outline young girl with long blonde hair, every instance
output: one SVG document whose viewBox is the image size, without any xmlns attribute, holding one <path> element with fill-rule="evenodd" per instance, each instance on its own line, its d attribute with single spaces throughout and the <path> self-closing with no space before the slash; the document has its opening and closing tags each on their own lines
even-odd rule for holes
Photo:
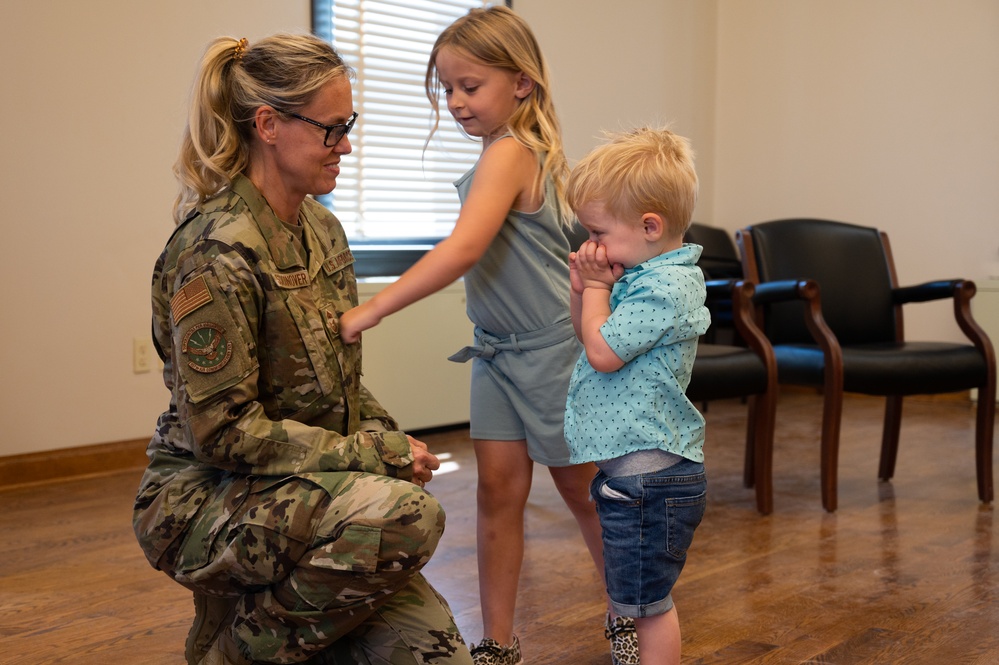
<svg viewBox="0 0 999 665">
<path fill-rule="evenodd" d="M 523 662 L 513 625 L 519 576 L 524 552 L 524 514 L 535 462 L 548 466 L 555 485 L 574 516 L 602 579 L 601 528 L 587 489 L 596 471 L 592 464 L 571 465 L 562 429 L 569 375 L 580 350 L 569 314 L 568 228 L 573 219 L 563 194 L 568 171 L 544 57 L 528 24 L 506 6 L 475 9 L 454 22 L 438 38 L 431 53 L 426 79 L 427 94 L 439 122 L 439 98 L 442 90 L 450 113 L 466 134 L 482 140 L 479 162 L 455 184 L 463 205 L 452 233 L 395 281 L 370 300 L 341 316 L 341 336 L 350 343 L 382 319 L 464 277 L 468 314 L 475 326 L 475 343 L 450 358 L 460 362 L 473 359 L 470 426 L 477 462 L 477 549 L 484 638 L 472 651 L 476 664 L 514 664 Z M 613 645 L 634 638 L 633 623 L 610 624 Z"/>
</svg>

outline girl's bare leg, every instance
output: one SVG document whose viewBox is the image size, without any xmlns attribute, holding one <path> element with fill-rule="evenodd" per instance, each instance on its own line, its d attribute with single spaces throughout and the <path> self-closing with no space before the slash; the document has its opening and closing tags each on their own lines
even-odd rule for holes
<svg viewBox="0 0 999 665">
<path fill-rule="evenodd" d="M 502 645 L 510 645 L 513 640 L 513 626 L 519 578 L 524 551 L 524 513 L 533 477 L 533 461 L 528 457 L 526 441 L 498 441 L 474 440 L 478 474 L 477 501 L 477 551 L 480 597 L 483 625 L 483 636 L 493 639 Z"/>
<path fill-rule="evenodd" d="M 602 542 L 601 528 L 594 502 L 590 500 L 589 486 L 597 471 L 596 466 L 591 463 L 561 467 L 548 467 L 556 487 L 577 522 L 586 545 L 602 582 L 606 589 Z"/>
</svg>

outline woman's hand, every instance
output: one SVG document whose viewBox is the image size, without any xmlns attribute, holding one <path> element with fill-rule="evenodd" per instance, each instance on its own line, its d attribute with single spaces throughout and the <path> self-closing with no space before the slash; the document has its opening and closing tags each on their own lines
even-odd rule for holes
<svg viewBox="0 0 999 665">
<path fill-rule="evenodd" d="M 414 461 L 412 482 L 422 487 L 427 483 L 431 481 L 433 477 L 433 470 L 440 468 L 440 461 L 436 456 L 429 452 L 427 445 L 411 436 L 407 435 L 412 449 Z"/>
<path fill-rule="evenodd" d="M 343 313 L 340 317 L 340 335 L 344 342 L 350 344 L 359 341 L 361 336 L 361 332 L 377 325 L 381 320 L 381 316 L 378 315 L 368 301 Z"/>
</svg>

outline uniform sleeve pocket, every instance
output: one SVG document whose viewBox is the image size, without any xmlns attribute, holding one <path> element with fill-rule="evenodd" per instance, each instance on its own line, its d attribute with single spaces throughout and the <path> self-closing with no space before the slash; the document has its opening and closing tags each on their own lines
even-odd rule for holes
<svg viewBox="0 0 999 665">
<path fill-rule="evenodd" d="M 208 291 L 211 295 L 208 302 L 186 315 L 174 324 L 174 344 L 180 377 L 184 382 L 189 399 L 194 403 L 200 402 L 236 384 L 256 369 L 256 363 L 251 360 L 245 333 L 236 322 L 228 298 L 221 294 L 214 280 L 209 280 Z"/>
</svg>

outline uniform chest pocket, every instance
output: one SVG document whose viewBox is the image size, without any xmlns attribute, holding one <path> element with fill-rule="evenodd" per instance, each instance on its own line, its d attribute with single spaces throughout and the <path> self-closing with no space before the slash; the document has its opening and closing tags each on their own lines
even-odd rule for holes
<svg viewBox="0 0 999 665">
<path fill-rule="evenodd" d="M 343 382 L 342 372 L 328 334 L 325 309 L 313 302 L 306 288 L 281 292 L 282 297 L 268 303 L 264 326 L 266 340 L 261 350 L 268 358 L 269 379 L 277 394 L 281 395 L 286 408 L 291 407 L 293 411 L 304 407 L 321 396 L 338 392 Z"/>
</svg>

